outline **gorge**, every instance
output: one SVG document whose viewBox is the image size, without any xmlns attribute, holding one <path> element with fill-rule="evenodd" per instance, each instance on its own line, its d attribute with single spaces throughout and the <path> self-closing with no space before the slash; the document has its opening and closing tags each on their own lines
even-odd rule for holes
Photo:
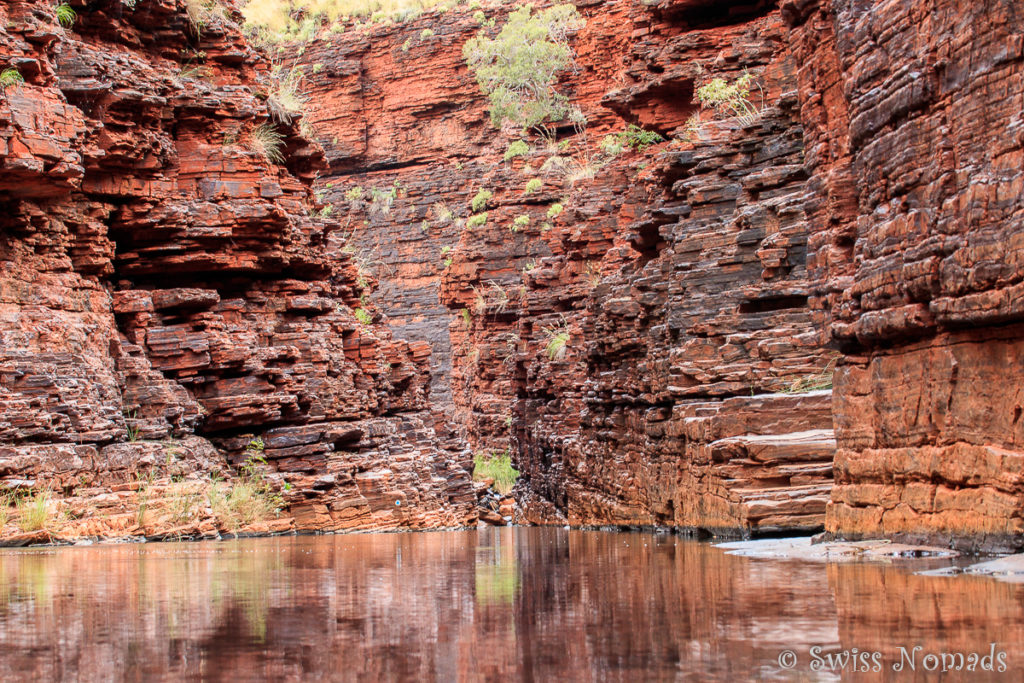
<svg viewBox="0 0 1024 683">
<path fill-rule="evenodd" d="M 179 0 L 75 0 L 73 26 L 62 27 L 48 3 L 10 0 L 0 5 L 2 67 L 18 74 L 0 93 L 0 474 L 8 495 L 3 538 L 14 545 L 80 538 L 213 538 L 222 534 L 450 528 L 476 525 L 482 486 L 471 481 L 474 455 L 507 452 L 521 474 L 499 523 L 660 528 L 723 536 L 818 533 L 829 539 L 887 538 L 978 551 L 1019 551 L 1024 545 L 1024 401 L 1020 378 L 1024 351 L 1024 9 L 1006 0 L 962 4 L 946 0 L 584 0 L 574 4 L 586 22 L 568 38 L 576 57 L 557 84 L 587 121 L 553 125 L 549 141 L 493 122 L 462 48 L 479 31 L 496 34 L 514 5 L 453 2 L 401 20 L 338 20 L 278 44 L 257 46 L 243 33 L 241 7 Z M 228 520 L 209 492 L 249 478 L 278 498 L 280 517 Z M 723 115 L 701 103 L 700 87 L 752 76 L 753 117 Z M 25 532 L 14 498 L 42 493 L 58 524 Z M 658 133 L 642 143 L 625 131 Z"/>
</svg>

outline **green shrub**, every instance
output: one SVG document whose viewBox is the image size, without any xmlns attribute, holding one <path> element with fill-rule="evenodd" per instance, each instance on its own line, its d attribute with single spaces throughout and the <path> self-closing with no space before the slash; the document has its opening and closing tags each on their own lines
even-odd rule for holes
<svg viewBox="0 0 1024 683">
<path fill-rule="evenodd" d="M 492 197 L 492 192 L 485 189 L 480 189 L 476 194 L 471 201 L 471 207 L 473 212 L 478 213 L 485 208 L 487 203 Z"/>
<path fill-rule="evenodd" d="M 19 87 L 25 83 L 24 78 L 16 68 L 10 67 L 0 72 L 0 88 L 6 91 L 8 89 L 12 87 Z"/>
<path fill-rule="evenodd" d="M 480 452 L 474 456 L 473 478 L 477 481 L 481 481 L 489 479 L 493 480 L 493 488 L 502 495 L 507 495 L 513 488 L 520 473 L 512 466 L 509 451 L 494 452 L 489 455 Z"/>
<path fill-rule="evenodd" d="M 569 112 L 568 99 L 554 88 L 560 73 L 573 65 L 573 53 L 568 43 L 569 34 L 581 28 L 586 23 L 572 4 L 560 4 L 535 13 L 529 4 L 510 13 L 506 23 L 495 38 L 489 38 L 483 30 L 464 44 L 463 54 L 481 89 L 489 97 L 491 122 L 498 128 L 507 120 L 520 127 L 531 128 L 547 121 L 563 120 Z"/>
<path fill-rule="evenodd" d="M 685 125 L 682 140 L 691 141 L 700 134 L 701 120 L 700 113 L 695 111 L 688 119 Z"/>
<path fill-rule="evenodd" d="M 545 350 L 549 360 L 560 360 L 564 357 L 570 337 L 567 325 L 563 323 L 560 327 L 542 328 L 545 334 L 547 339 L 545 346 Z"/>
<path fill-rule="evenodd" d="M 362 307 L 354 309 L 353 313 L 358 322 L 364 325 L 370 325 L 372 322 L 372 316 Z"/>
<path fill-rule="evenodd" d="M 477 214 L 473 215 L 468 218 L 466 224 L 469 229 L 482 226 L 486 224 L 488 216 L 487 212 Z"/>
<path fill-rule="evenodd" d="M 68 28 L 74 25 L 77 18 L 77 15 L 73 8 L 67 3 L 60 3 L 55 9 L 55 17 L 61 26 Z"/>
<path fill-rule="evenodd" d="M 525 214 L 516 217 L 513 222 L 511 228 L 512 232 L 517 232 L 527 227 L 530 223 L 530 217 Z"/>
<path fill-rule="evenodd" d="M 542 189 L 543 185 L 542 181 L 538 178 L 533 178 L 526 183 L 524 190 L 524 194 L 528 195 L 539 191 Z"/>
<path fill-rule="evenodd" d="M 316 36 L 321 24 L 330 24 L 332 33 L 345 31 L 345 22 L 351 17 L 367 17 L 370 22 L 385 24 L 408 21 L 433 8 L 443 11 L 448 0 L 248 0 L 241 5 L 246 30 L 265 42 L 292 41 L 307 42 Z M 362 22 L 356 22 L 355 28 L 362 27 Z"/>
<path fill-rule="evenodd" d="M 49 491 L 40 491 L 30 498 L 24 498 L 18 502 L 17 507 L 18 515 L 17 524 L 22 531 L 29 532 L 46 529 L 50 522 L 48 506 L 49 500 Z"/>
<path fill-rule="evenodd" d="M 575 185 L 578 181 L 593 179 L 602 165 L 595 161 L 575 160 L 573 158 L 564 170 L 565 178 L 571 185 Z"/>
<path fill-rule="evenodd" d="M 225 18 L 225 9 L 215 0 L 186 0 L 185 4 L 190 26 L 195 36 L 200 37 L 206 26 L 212 23 L 216 23 Z"/>
<path fill-rule="evenodd" d="M 363 188 L 360 186 L 355 186 L 346 191 L 345 195 L 345 199 L 351 202 L 355 202 L 361 200 L 363 196 L 364 192 Z"/>
<path fill-rule="evenodd" d="M 623 151 L 625 145 L 622 140 L 620 135 L 616 134 L 608 134 L 600 141 L 600 150 L 609 156 L 616 156 Z"/>
<path fill-rule="evenodd" d="M 648 131 L 631 123 L 621 135 L 625 145 L 638 151 L 642 151 L 648 147 L 664 140 L 661 135 L 653 131 Z"/>
<path fill-rule="evenodd" d="M 420 40 L 426 39 L 434 35 L 434 31 L 430 28 L 426 28 L 421 31 L 420 36 Z"/>
<path fill-rule="evenodd" d="M 272 73 L 275 83 L 274 89 L 267 100 L 268 108 L 275 121 L 284 124 L 290 124 L 294 117 L 301 113 L 307 100 L 301 93 L 301 84 L 304 74 L 300 67 L 294 67 L 282 75 L 282 70 L 279 66 L 274 68 Z"/>
<path fill-rule="evenodd" d="M 137 411 L 133 410 L 131 411 L 125 411 L 124 415 L 126 428 L 126 432 L 129 442 L 137 442 L 140 438 L 140 428 L 137 419 Z"/>
<path fill-rule="evenodd" d="M 753 122 L 762 112 L 752 104 L 749 99 L 752 84 L 756 85 L 752 74 L 746 72 L 730 84 L 725 79 L 715 78 L 708 83 L 698 88 L 697 95 L 702 107 L 715 109 L 718 113 L 735 117 L 742 126 Z"/>
<path fill-rule="evenodd" d="M 0 497 L 0 532 L 2 532 L 3 528 L 7 525 L 10 520 L 11 505 L 14 499 L 13 494 L 9 493 Z"/>
<path fill-rule="evenodd" d="M 653 131 L 648 131 L 631 123 L 625 130 L 619 133 L 606 135 L 600 143 L 601 150 L 608 156 L 616 156 L 626 148 L 632 148 L 638 151 L 642 151 L 648 147 L 663 140 L 661 135 Z"/>
<path fill-rule="evenodd" d="M 371 199 L 370 211 L 384 215 L 389 214 L 393 203 L 397 196 L 400 185 L 399 181 L 395 181 L 392 187 L 386 190 L 377 188 L 370 188 L 370 201 Z"/>
<path fill-rule="evenodd" d="M 211 492 L 211 506 L 214 514 L 220 524 L 229 529 L 236 529 L 266 519 L 276 517 L 283 502 L 280 497 L 272 494 L 261 484 L 244 480 L 232 484 L 225 493 L 213 488 Z"/>
<path fill-rule="evenodd" d="M 553 219 L 560 215 L 564 209 L 564 208 L 562 203 L 555 203 L 550 206 L 547 212 L 547 216 L 549 219 Z"/>
<path fill-rule="evenodd" d="M 530 148 L 528 144 L 522 140 L 516 140 L 511 143 L 504 154 L 504 161 L 507 162 L 517 157 L 529 154 Z"/>
</svg>

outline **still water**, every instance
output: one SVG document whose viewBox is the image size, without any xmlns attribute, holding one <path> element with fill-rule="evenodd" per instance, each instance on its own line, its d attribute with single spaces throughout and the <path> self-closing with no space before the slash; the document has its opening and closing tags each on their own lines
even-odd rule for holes
<svg viewBox="0 0 1024 683">
<path fill-rule="evenodd" d="M 684 680 L 712 681 L 783 680 L 840 680 L 840 674 L 811 669 L 810 650 L 880 652 L 881 672 L 852 673 L 849 661 L 841 680 L 1024 680 L 1024 587 L 979 577 L 918 576 L 911 570 L 929 567 L 925 563 L 833 565 L 736 557 L 710 545 L 667 535 L 527 528 L 478 531 L 265 538 L 223 542 L 75 547 L 0 552 L 0 677 L 4 680 L 384 680 L 441 681 Z M 926 653 L 989 653 L 992 645 L 1005 654 L 1007 672 L 927 673 L 920 658 Z M 916 670 L 893 671 L 901 647 L 918 650 Z M 792 670 L 778 664 L 784 649 L 796 657 Z"/>
</svg>

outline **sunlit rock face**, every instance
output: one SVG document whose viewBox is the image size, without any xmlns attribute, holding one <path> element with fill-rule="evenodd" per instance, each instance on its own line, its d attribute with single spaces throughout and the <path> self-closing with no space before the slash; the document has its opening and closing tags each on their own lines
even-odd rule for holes
<svg viewBox="0 0 1024 683">
<path fill-rule="evenodd" d="M 1019 390 L 1022 352 L 1021 283 L 1024 279 L 1024 174 L 1024 138 L 1021 25 L 1024 14 L 1015 3 L 913 3 L 787 2 L 782 4 L 798 63 L 808 165 L 817 192 L 809 268 L 821 285 L 815 296 L 826 338 L 844 352 L 836 377 L 834 410 L 838 448 L 835 465 L 836 482 L 826 528 L 838 536 L 896 535 L 950 542 L 968 548 L 1021 546 L 1024 443 L 1024 403 Z"/>
<path fill-rule="evenodd" d="M 73 26 L 62 30 L 47 3 L 9 2 L 0 7 L 0 44 L 26 82 L 5 89 L 0 99 L 0 472 L 7 487 L 41 486 L 79 501 L 105 496 L 106 521 L 68 527 L 68 534 L 152 533 L 131 523 L 134 498 L 121 487 L 146 475 L 192 477 L 227 470 L 247 458 L 246 446 L 260 437 L 275 486 L 284 486 L 292 512 L 278 527 L 320 529 L 418 527 L 461 524 L 473 519 L 468 474 L 454 461 L 463 455 L 458 442 L 438 440 L 428 406 L 429 348 L 394 340 L 380 320 L 364 325 L 352 315 L 361 295 L 352 258 L 329 247 L 339 223 L 317 217 L 310 184 L 323 163 L 322 151 L 298 133 L 298 117 L 287 123 L 270 119 L 267 102 L 273 87 L 265 62 L 252 50 L 228 16 L 194 29 L 181 2 L 109 2 L 82 7 Z M 274 126 L 281 162 L 259 152 L 260 126 Z"/>
</svg>

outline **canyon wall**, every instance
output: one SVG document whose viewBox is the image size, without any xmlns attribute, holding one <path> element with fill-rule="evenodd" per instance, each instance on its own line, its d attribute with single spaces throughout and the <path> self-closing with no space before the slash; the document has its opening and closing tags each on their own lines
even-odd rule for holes
<svg viewBox="0 0 1024 683">
<path fill-rule="evenodd" d="M 798 0 L 737 2 L 589 0 L 576 4 L 588 23 L 571 39 L 577 58 L 557 85 L 583 113 L 587 125 L 557 124 L 549 141 L 494 125 L 461 49 L 470 35 L 500 29 L 509 8 L 503 4 L 429 12 L 403 23 L 347 21 L 303 43 L 273 48 L 279 71 L 247 45 L 232 11 L 190 20 L 183 1 L 81 3 L 75 25 L 62 29 L 43 3 L 8 2 L 0 6 L 0 46 L 26 82 L 3 87 L 0 106 L 0 476 L 9 490 L 46 486 L 69 501 L 67 527 L 83 534 L 149 533 L 130 510 L 141 476 L 231 475 L 257 444 L 291 512 L 274 529 L 416 528 L 468 524 L 476 519 L 469 473 L 473 454 L 509 451 L 521 474 L 515 493 L 521 522 L 662 526 L 745 534 L 824 530 L 832 537 L 892 536 L 983 549 L 1022 546 L 1024 405 L 1017 387 L 1024 329 L 1021 220 L 1024 38 L 1021 10 L 1009 2 Z M 755 78 L 752 117 L 718 115 L 696 102 L 700 85 L 749 73 Z M 667 140 L 609 152 L 599 143 L 631 123 Z M 281 115 L 274 92 L 289 77 L 301 83 L 303 115 Z M 266 153 L 265 124 L 282 133 L 280 161 Z"/>
<path fill-rule="evenodd" d="M 341 248 L 338 222 L 322 217 L 310 186 L 323 162 L 322 151 L 299 133 L 299 118 L 271 119 L 274 80 L 265 61 L 249 47 L 230 15 L 191 18 L 178 0 L 132 3 L 110 1 L 75 6 L 79 18 L 65 30 L 45 3 L 9 2 L 0 6 L 2 52 L 25 81 L 5 88 L 0 98 L 0 474 L 7 490 L 44 489 L 67 501 L 61 513 L 66 535 L 154 534 L 137 510 L 140 480 L 170 476 L 181 479 L 231 475 L 254 451 L 267 460 L 270 482 L 282 491 L 290 510 L 272 529 L 339 529 L 449 526 L 470 523 L 476 515 L 461 442 L 437 436 L 428 402 L 429 347 L 393 340 L 385 324 L 355 318 L 361 293 L 356 264 Z M 278 159 L 260 138 L 270 125 L 281 136 Z M 182 532 L 216 531 L 197 521 Z"/>
<path fill-rule="evenodd" d="M 836 373 L 834 410 L 838 446 L 833 497 L 826 529 L 837 537 L 897 536 L 950 543 L 967 548 L 1021 548 L 1024 500 L 1024 403 L 1020 387 L 1024 277 L 1024 167 L 1024 13 L 1015 2 L 785 2 L 782 10 L 792 28 L 794 53 L 801 64 L 800 86 L 809 170 L 816 185 L 815 227 L 809 266 L 821 286 L 816 293 L 822 332 L 843 354 Z"/>
<path fill-rule="evenodd" d="M 309 110 L 331 163 L 318 185 L 343 216 L 381 283 L 372 297 L 398 324 L 399 335 L 434 347 L 434 397 L 477 452 L 510 449 L 522 475 L 517 491 L 521 520 L 579 524 L 672 525 L 734 534 L 825 529 L 834 537 L 893 536 L 979 548 L 1016 548 L 1021 534 L 1021 401 L 1014 381 L 1019 361 L 1020 281 L 1021 39 L 1019 10 L 1009 3 L 887 2 L 663 2 L 577 2 L 588 23 L 573 39 L 577 62 L 558 85 L 589 119 L 585 133 L 563 124 L 551 146 L 536 143 L 525 157 L 502 157 L 521 131 L 491 127 L 485 101 L 461 57 L 461 45 L 480 28 L 479 16 L 459 9 L 403 23 L 348 25 L 290 53 L 309 79 Z M 715 76 L 731 80 L 746 72 L 756 75 L 758 117 L 746 122 L 702 112 L 699 126 L 687 125 L 699 108 L 694 91 Z M 605 159 L 589 170 L 579 160 L 602 136 L 631 122 L 660 133 L 671 142 Z M 500 27 L 507 9 L 485 5 L 485 15 Z M 480 188 L 493 194 L 478 211 L 468 205 Z M 534 177 L 543 183 L 535 193 L 524 187 Z M 467 222 L 486 209 L 486 223 Z"/>
<path fill-rule="evenodd" d="M 406 339 L 432 343 L 435 357 L 434 400 L 447 407 L 475 452 L 511 450 L 522 475 L 517 491 L 522 521 L 583 524 L 668 525 L 735 533 L 817 529 L 823 525 L 834 449 L 828 391 L 789 393 L 790 386 L 831 368 L 832 358 L 812 329 L 806 261 L 808 187 L 803 164 L 795 63 L 786 50 L 787 32 L 777 8 L 757 4 L 724 14 L 710 7 L 691 14 L 666 4 L 580 3 L 588 24 L 575 37 L 576 64 L 559 85 L 588 118 L 585 131 L 563 124 L 552 141 L 511 159 L 504 154 L 521 132 L 492 127 L 485 100 L 462 58 L 462 44 L 481 27 L 470 10 L 455 10 L 396 25 L 366 24 L 327 34 L 288 55 L 306 75 L 307 111 L 331 163 L 316 185 L 344 219 L 381 286 L 372 295 Z M 686 135 L 696 85 L 712 74 L 734 80 L 748 69 L 759 74 L 765 113 L 747 127 L 705 114 L 697 132 Z M 586 163 L 605 134 L 621 131 L 630 122 L 675 141 Z M 500 27 L 507 9 L 487 6 L 485 15 Z M 479 189 L 492 193 L 483 206 L 470 207 Z M 565 348 L 549 346 L 561 334 Z M 483 224 L 469 219 L 486 212 Z"/>
</svg>

